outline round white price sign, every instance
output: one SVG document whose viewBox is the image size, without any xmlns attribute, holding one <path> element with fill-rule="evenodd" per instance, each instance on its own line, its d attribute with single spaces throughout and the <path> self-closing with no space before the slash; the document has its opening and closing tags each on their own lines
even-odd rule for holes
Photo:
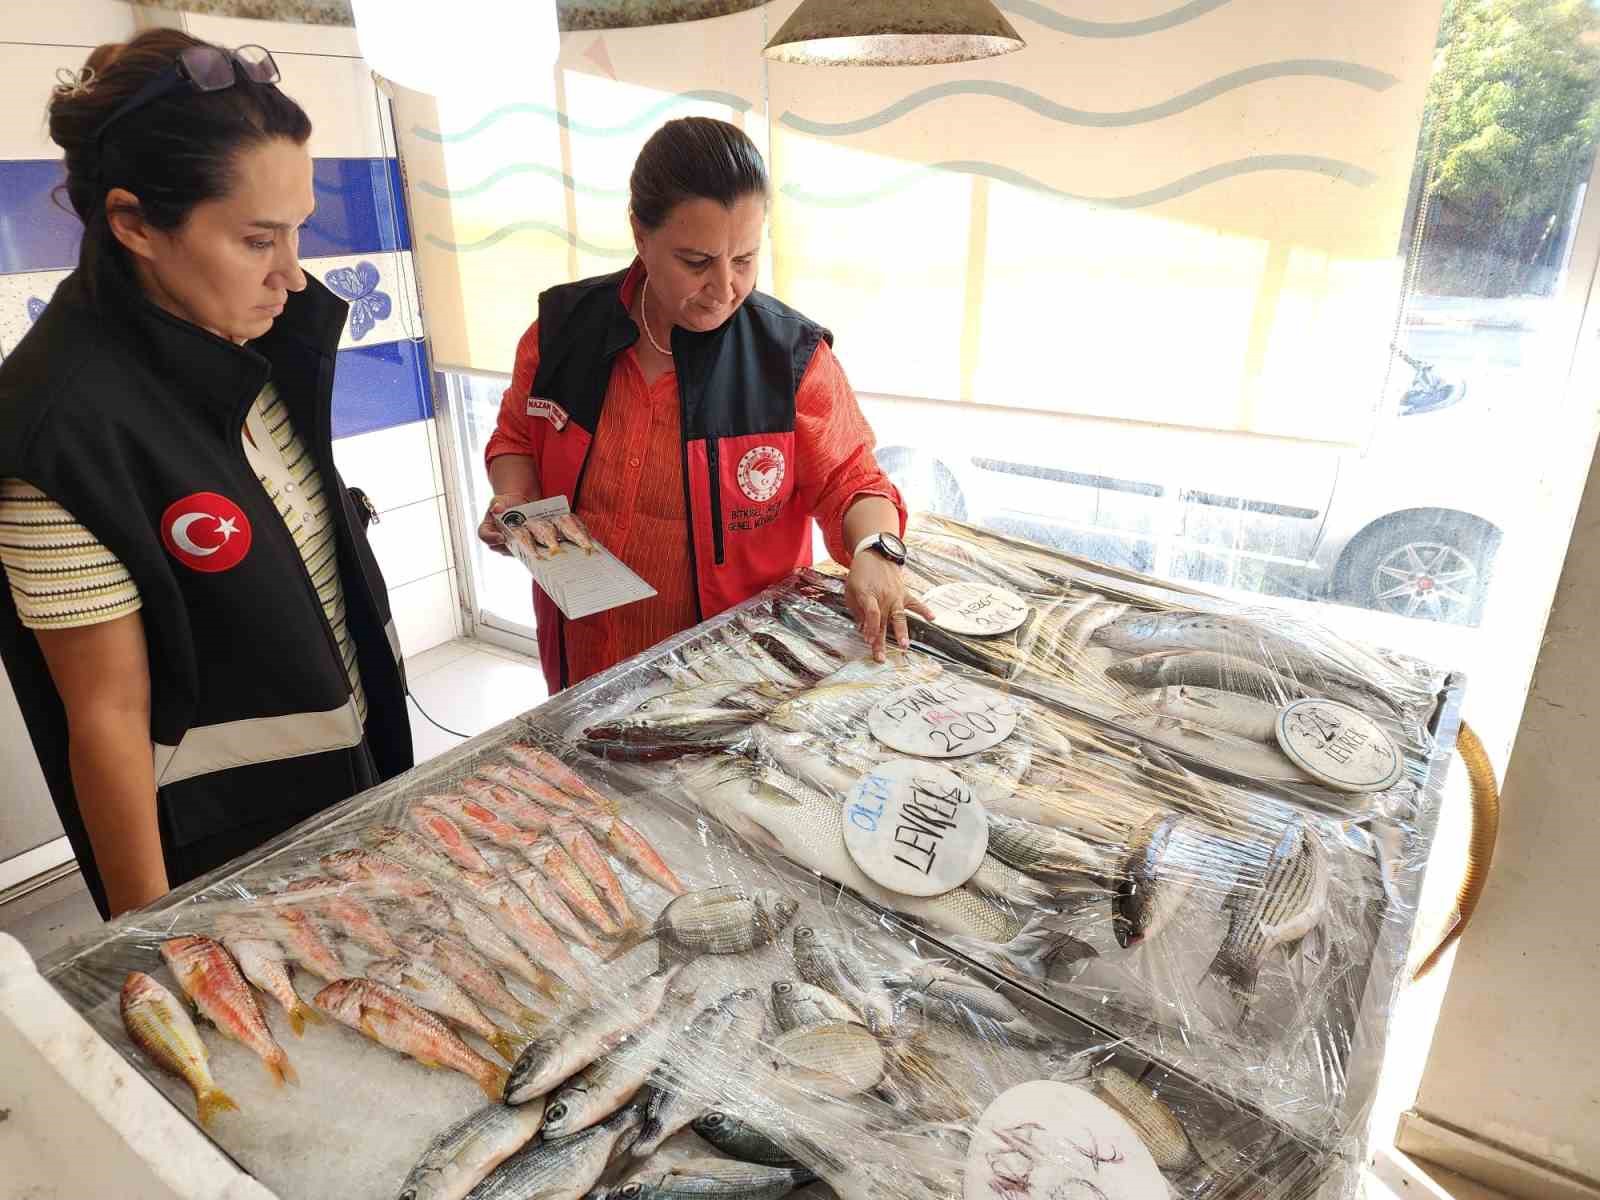
<svg viewBox="0 0 1600 1200">
<path fill-rule="evenodd" d="M 1066 1197 L 1101 1200 L 1167 1200 L 1171 1192 L 1155 1161 L 1132 1126 L 1112 1108 L 1086 1090 L 1061 1082 L 1038 1080 L 1017 1085 L 1001 1095 L 983 1113 L 972 1136 L 964 1173 L 964 1200 L 994 1200 L 999 1197 Z"/>
<path fill-rule="evenodd" d="M 1311 698 L 1290 703 L 1279 713 L 1276 730 L 1278 741 L 1288 759 L 1311 775 L 1336 790 L 1359 793 L 1385 791 L 1400 779 L 1404 765 L 1401 753 L 1387 733 L 1368 715 L 1348 705 L 1321 698 Z"/>
<path fill-rule="evenodd" d="M 986 812 L 961 779 L 948 769 L 932 762 L 895 759 L 882 762 L 859 781 L 844 799 L 845 844 L 853 860 L 870 879 L 899 894 L 922 897 L 938 896 L 968 881 L 982 864 L 989 838 Z"/>
<path fill-rule="evenodd" d="M 947 675 L 941 679 L 907 688 L 881 701 L 868 714 L 869 731 L 879 742 L 900 753 L 929 758 L 952 758 L 975 754 L 1001 743 L 1016 729 L 1018 709 L 1004 694 Z"/>
<path fill-rule="evenodd" d="M 953 633 L 975 636 L 996 636 L 1014 631 L 1026 621 L 1031 608 L 1026 601 L 1011 591 L 976 582 L 955 582 L 936 586 L 923 594 L 922 598 L 934 613 L 934 624 Z"/>
</svg>

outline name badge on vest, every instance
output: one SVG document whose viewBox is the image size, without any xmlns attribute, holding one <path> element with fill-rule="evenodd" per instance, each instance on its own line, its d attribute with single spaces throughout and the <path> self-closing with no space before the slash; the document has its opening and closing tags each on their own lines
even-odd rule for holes
<svg viewBox="0 0 1600 1200">
<path fill-rule="evenodd" d="M 562 430 L 569 421 L 568 413 L 558 404 L 552 400 L 530 396 L 527 402 L 526 415 L 542 417 L 550 421 L 557 431 Z"/>
</svg>

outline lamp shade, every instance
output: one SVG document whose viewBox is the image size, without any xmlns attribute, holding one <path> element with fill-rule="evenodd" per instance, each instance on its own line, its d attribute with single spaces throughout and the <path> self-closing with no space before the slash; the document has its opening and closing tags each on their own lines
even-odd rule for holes
<svg viewBox="0 0 1600 1200">
<path fill-rule="evenodd" d="M 408 89 L 436 96 L 461 93 L 495 93 L 515 90 L 518 81 L 531 71 L 542 72 L 556 62 L 560 49 L 554 0 L 353 0 L 353 15 L 363 57 L 375 72 Z"/>
<path fill-rule="evenodd" d="M 768 58 L 784 62 L 829 65 L 930 65 L 976 60 L 1019 50 L 1026 44 L 990 0 L 815 0 L 805 0 L 767 45 L 764 52 Z"/>
</svg>

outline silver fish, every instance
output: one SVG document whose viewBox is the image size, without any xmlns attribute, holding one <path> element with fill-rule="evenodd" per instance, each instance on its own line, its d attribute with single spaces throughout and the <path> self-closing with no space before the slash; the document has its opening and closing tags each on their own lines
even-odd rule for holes
<svg viewBox="0 0 1600 1200">
<path fill-rule="evenodd" d="M 647 1164 L 621 1185 L 600 1192 L 602 1200 L 780 1200 L 796 1188 L 814 1180 L 816 1176 L 807 1169 L 795 1167 L 778 1167 L 710 1158 L 677 1160 L 669 1165 Z"/>
<path fill-rule="evenodd" d="M 1182 651 L 1149 654 L 1119 662 L 1106 671 L 1107 677 L 1126 686 L 1146 689 L 1177 685 L 1197 685 L 1247 695 L 1278 705 L 1321 694 L 1286 676 L 1246 658 L 1207 651 Z"/>
<path fill-rule="evenodd" d="M 544 1136 L 548 1139 L 570 1136 L 606 1118 L 629 1099 L 643 1086 L 681 1031 L 681 1015 L 694 998 L 693 992 L 670 992 L 648 1025 L 631 1033 L 608 1052 L 584 1068 L 550 1096 L 546 1111 Z"/>
<path fill-rule="evenodd" d="M 771 985 L 771 1000 L 775 1021 L 780 1031 L 787 1032 L 805 1025 L 835 1022 L 861 1022 L 861 1016 L 851 1006 L 828 990 L 816 985 L 794 980 L 778 980 Z"/>
<path fill-rule="evenodd" d="M 373 961 L 366 966 L 366 975 L 385 984 L 415 1004 L 484 1039 L 508 1062 L 514 1062 L 526 1038 L 517 1038 L 496 1026 L 448 974 L 428 961 L 420 959 L 393 958 Z"/>
<path fill-rule="evenodd" d="M 1185 904 L 1193 883 L 1194 869 L 1169 861 L 1172 842 L 1186 819 L 1179 814 L 1170 813 L 1153 817 L 1142 825 L 1132 838 L 1120 869 L 1113 912 L 1114 932 L 1119 944 L 1126 949 L 1157 935 Z"/>
<path fill-rule="evenodd" d="M 765 1132 L 733 1114 L 713 1109 L 691 1122 L 695 1133 L 725 1155 L 742 1162 L 782 1167 L 791 1167 L 800 1165 L 786 1149 Z"/>
<path fill-rule="evenodd" d="M 1276 744 L 1279 707 L 1247 695 L 1219 689 L 1187 685 L 1176 685 L 1163 688 L 1146 698 L 1158 714 L 1255 741 Z"/>
<path fill-rule="evenodd" d="M 1330 686 L 1346 694 L 1355 693 L 1365 697 L 1364 708 L 1374 701 L 1398 715 L 1400 706 L 1372 680 L 1358 671 L 1339 664 L 1313 646 L 1267 627 L 1264 623 L 1240 616 L 1197 612 L 1173 611 L 1126 615 L 1096 632 L 1095 640 L 1114 648 L 1137 654 L 1165 652 L 1213 652 L 1230 658 L 1254 661 L 1319 690 Z"/>
<path fill-rule="evenodd" d="M 1182 753 L 1245 778 L 1266 782 L 1289 783 L 1316 783 L 1315 779 L 1297 768 L 1275 743 L 1269 744 L 1192 724 L 1184 720 L 1164 715 L 1120 717 L 1117 722 L 1124 728 L 1139 734 L 1158 747 Z"/>
<path fill-rule="evenodd" d="M 848 939 L 832 930 L 800 925 L 793 933 L 792 951 L 797 970 L 803 980 L 831 992 L 859 1012 L 873 1033 L 887 1033 L 895 1023 L 894 1005 L 883 985 L 849 943 Z"/>
<path fill-rule="evenodd" d="M 544 1094 L 617 1046 L 623 1039 L 652 1020 L 664 1001 L 678 967 L 656 972 L 628 988 L 612 1001 L 592 1005 L 563 1019 L 559 1026 L 546 1031 L 525 1048 L 511 1070 L 506 1095 L 506 1103 L 519 1104 Z"/>
<path fill-rule="evenodd" d="M 1229 929 L 1207 973 L 1223 980 L 1247 1010 L 1254 997 L 1259 970 L 1266 953 L 1275 946 L 1288 946 L 1300 940 L 1322 921 L 1327 909 L 1328 865 L 1320 837 L 1301 819 L 1290 824 L 1259 869 L 1247 868 L 1239 876 L 1223 905 L 1230 916 Z"/>
<path fill-rule="evenodd" d="M 1182 1171 L 1195 1164 L 1198 1157 L 1177 1114 L 1149 1088 L 1116 1067 L 1103 1066 L 1094 1071 L 1094 1084 L 1099 1097 L 1124 1116 L 1151 1154 L 1159 1168 L 1165 1171 Z"/>
<path fill-rule="evenodd" d="M 712 684 L 701 684 L 654 695 L 641 702 L 634 710 L 635 714 L 657 714 L 722 707 L 764 712 L 783 700 L 787 694 L 781 689 L 765 684 L 749 684 L 742 681 L 724 681 Z"/>
<path fill-rule="evenodd" d="M 1005 1041 L 1017 1046 L 1040 1047 L 1052 1045 L 1058 1040 L 1036 1025 L 1002 993 L 976 980 L 933 964 L 927 964 L 906 975 L 888 978 L 889 986 L 896 988 L 905 1002 L 913 1004 L 928 1018 L 988 1037 L 998 1032 Z"/>
<path fill-rule="evenodd" d="M 466 1200 L 578 1200 L 596 1183 L 612 1160 L 631 1145 L 642 1118 L 638 1107 L 629 1105 L 604 1122 L 571 1137 L 547 1141 L 542 1138 L 506 1159 L 467 1195 Z"/>
<path fill-rule="evenodd" d="M 403 1181 L 397 1200 L 461 1200 L 498 1165 L 530 1142 L 539 1133 L 543 1112 L 542 1105 L 536 1103 L 520 1106 L 490 1104 L 471 1113 L 445 1130 L 433 1141 Z"/>
<path fill-rule="evenodd" d="M 1113 856 L 1106 847 L 1066 831 L 998 815 L 990 814 L 988 853 L 1019 871 L 1032 875 L 1080 874 L 1098 880 L 1109 878 L 1113 870 Z"/>
<path fill-rule="evenodd" d="M 745 953 L 774 941 L 798 910 L 798 902 L 770 888 L 748 889 L 738 885 L 723 885 L 685 894 L 674 899 L 661 911 L 650 933 L 689 958 L 702 954 L 720 955 Z"/>
<path fill-rule="evenodd" d="M 864 1025 L 845 1020 L 800 1026 L 775 1038 L 770 1046 L 771 1063 L 780 1076 L 806 1089 L 835 1097 L 858 1095 L 879 1085 L 888 1070 L 888 1059 L 880 1043 Z"/>
<path fill-rule="evenodd" d="M 640 1100 L 646 1117 L 633 1152 L 642 1159 L 659 1149 L 661 1144 L 702 1114 L 715 1101 L 706 1094 L 705 1080 L 740 1069 L 754 1041 L 761 1036 L 765 1025 L 765 1001 L 753 988 L 736 990 L 702 1011 L 690 1023 L 676 1052 L 654 1073 Z M 678 1060 L 693 1056 L 687 1070 Z"/>
</svg>

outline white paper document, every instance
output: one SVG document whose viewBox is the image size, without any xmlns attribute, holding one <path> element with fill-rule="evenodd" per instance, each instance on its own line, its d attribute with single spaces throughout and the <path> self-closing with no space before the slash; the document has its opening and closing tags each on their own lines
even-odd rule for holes
<svg viewBox="0 0 1600 1200">
<path fill-rule="evenodd" d="M 578 619 L 656 595 L 656 591 L 597 541 L 590 538 L 572 516 L 565 496 L 556 496 L 505 510 L 496 519 L 506 533 L 508 546 L 567 619 Z"/>
</svg>

